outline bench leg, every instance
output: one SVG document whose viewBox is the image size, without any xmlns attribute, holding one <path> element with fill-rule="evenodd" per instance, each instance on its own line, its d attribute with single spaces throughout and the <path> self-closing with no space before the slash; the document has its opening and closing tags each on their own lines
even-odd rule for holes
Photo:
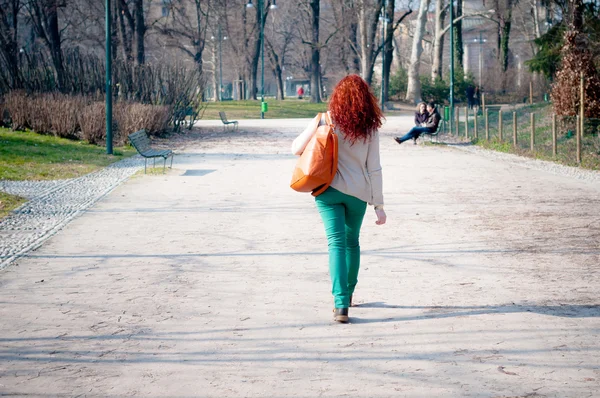
<svg viewBox="0 0 600 398">
<path fill-rule="evenodd" d="M 163 174 L 165 173 L 166 163 L 167 158 L 165 156 L 163 166 Z"/>
<path fill-rule="evenodd" d="M 172 153 L 171 155 L 171 161 L 170 168 L 172 169 L 174 155 Z"/>
<path fill-rule="evenodd" d="M 146 175 L 147 172 L 147 158 L 144 158 L 145 162 L 145 166 L 144 171 Z"/>
<path fill-rule="evenodd" d="M 155 168 L 156 162 L 155 163 L 156 158 L 153 158 L 153 168 Z"/>
</svg>

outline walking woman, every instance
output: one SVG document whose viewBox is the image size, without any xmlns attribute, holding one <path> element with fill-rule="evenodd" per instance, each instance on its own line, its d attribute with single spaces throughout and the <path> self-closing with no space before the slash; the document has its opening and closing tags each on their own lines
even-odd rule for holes
<svg viewBox="0 0 600 398">
<path fill-rule="evenodd" d="M 329 247 L 329 266 L 334 302 L 334 321 L 348 323 L 348 309 L 352 304 L 352 297 L 357 283 L 360 264 L 359 234 L 368 203 L 373 206 L 377 217 L 376 225 L 385 225 L 386 219 L 382 190 L 382 170 L 380 162 L 378 129 L 382 124 L 383 115 L 367 83 L 359 75 L 349 75 L 342 79 L 334 89 L 330 100 L 328 113 L 335 127 L 335 131 L 338 136 L 338 169 L 331 185 L 327 190 L 315 198 L 316 205 L 324 224 Z M 291 151 L 296 155 L 301 155 L 314 133 L 317 126 L 326 122 L 315 117 L 303 133 L 294 140 Z"/>
</svg>

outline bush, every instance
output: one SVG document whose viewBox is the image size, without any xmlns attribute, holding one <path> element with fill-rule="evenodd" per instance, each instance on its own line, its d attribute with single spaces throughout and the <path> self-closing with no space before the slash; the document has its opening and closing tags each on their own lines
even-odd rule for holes
<svg viewBox="0 0 600 398">
<path fill-rule="evenodd" d="M 400 68 L 390 77 L 389 88 L 389 95 L 391 99 L 391 97 L 398 98 L 403 98 L 406 94 L 408 82 L 408 75 L 406 69 Z"/>
<path fill-rule="evenodd" d="M 123 138 L 136 131 L 143 129 L 150 135 L 159 135 L 165 132 L 167 128 L 171 113 L 171 108 L 167 106 L 151 105 L 147 105 L 135 103 L 120 103 L 116 105 L 114 118 L 115 117 L 117 127 Z"/>
<path fill-rule="evenodd" d="M 25 92 L 19 91 L 11 91 L 4 97 L 5 101 L 5 110 L 8 114 L 8 118 L 9 123 L 14 130 L 25 130 L 28 126 L 27 122 L 29 113 L 29 101 Z"/>
<path fill-rule="evenodd" d="M 105 141 L 106 120 L 105 117 L 105 103 L 101 102 L 93 102 L 82 109 L 79 113 L 79 124 L 81 128 L 81 138 L 92 144 L 99 144 Z"/>
<path fill-rule="evenodd" d="M 0 105 L 0 113 L 4 108 L 8 116 L 8 124 L 15 130 L 31 129 L 41 134 L 50 134 L 66 138 L 81 138 L 93 144 L 99 144 L 105 141 L 105 102 L 93 101 L 91 97 L 79 96 L 72 96 L 56 93 L 50 93 L 35 95 L 29 95 L 21 91 L 12 91 L 5 96 L 4 105 Z M 113 139 L 116 144 L 122 144 L 126 141 L 127 135 L 144 128 L 150 135 L 160 135 L 166 131 L 172 114 L 172 107 L 163 105 L 146 105 L 137 103 L 117 102 L 113 110 Z"/>
<path fill-rule="evenodd" d="M 8 125 L 8 111 L 6 108 L 5 104 L 5 100 L 4 98 L 0 96 L 0 127 L 3 127 Z"/>
</svg>

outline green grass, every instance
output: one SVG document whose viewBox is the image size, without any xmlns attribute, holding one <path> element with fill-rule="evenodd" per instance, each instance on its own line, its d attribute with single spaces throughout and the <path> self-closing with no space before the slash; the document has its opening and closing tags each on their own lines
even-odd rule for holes
<svg viewBox="0 0 600 398">
<path fill-rule="evenodd" d="M 13 210 L 17 208 L 27 200 L 18 196 L 11 195 L 1 192 L 0 193 L 0 220 L 5 217 Z"/>
<path fill-rule="evenodd" d="M 134 148 L 125 147 L 114 150 L 114 155 L 107 155 L 104 147 L 88 144 L 80 141 L 76 141 L 45 135 L 41 135 L 31 132 L 21 132 L 0 128 L 0 179 L 13 180 L 45 180 L 74 178 L 91 172 L 127 157 L 132 156 L 135 152 Z"/>
<path fill-rule="evenodd" d="M 269 119 L 286 118 L 309 118 L 314 117 L 317 113 L 327 111 L 327 103 L 315 104 L 305 100 L 292 99 L 278 100 L 271 98 L 264 99 L 268 104 L 268 110 L 265 114 L 265 118 Z M 255 119 L 260 118 L 261 106 L 260 100 L 257 101 L 247 100 L 245 101 L 235 101 L 209 102 L 203 112 L 202 119 L 207 120 L 219 120 L 219 111 L 226 111 L 227 118 L 231 120 L 242 119 Z"/>
</svg>

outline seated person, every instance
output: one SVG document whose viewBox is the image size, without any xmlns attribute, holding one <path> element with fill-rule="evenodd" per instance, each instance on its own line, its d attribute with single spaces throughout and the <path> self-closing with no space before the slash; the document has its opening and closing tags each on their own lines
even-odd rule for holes
<svg viewBox="0 0 600 398">
<path fill-rule="evenodd" d="M 411 129 L 408 133 L 401 137 L 395 137 L 394 140 L 400 144 L 410 139 L 416 139 L 422 134 L 432 134 L 436 132 L 438 128 L 441 118 L 436 108 L 436 104 L 432 101 L 427 104 L 427 112 L 430 114 L 424 126 L 417 126 Z"/>
<path fill-rule="evenodd" d="M 429 119 L 429 114 L 427 110 L 427 105 L 425 102 L 421 102 L 417 105 L 417 109 L 415 113 L 415 126 L 418 127 L 425 127 L 428 117 Z M 415 145 L 416 143 L 417 138 L 413 138 Z"/>
</svg>

